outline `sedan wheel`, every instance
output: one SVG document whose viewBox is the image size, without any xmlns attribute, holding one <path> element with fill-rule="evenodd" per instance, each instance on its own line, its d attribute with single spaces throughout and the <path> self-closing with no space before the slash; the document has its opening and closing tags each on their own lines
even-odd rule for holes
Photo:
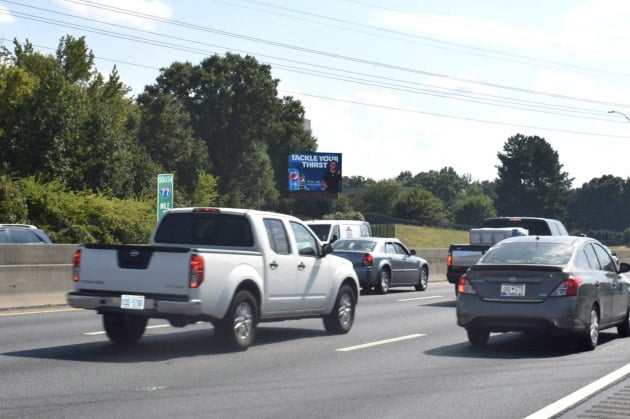
<svg viewBox="0 0 630 419">
<path fill-rule="evenodd" d="M 428 269 L 426 266 L 422 266 L 420 270 L 419 279 L 418 284 L 416 284 L 415 289 L 418 291 L 424 291 L 427 289 L 428 283 Z"/>
<path fill-rule="evenodd" d="M 590 315 L 587 333 L 581 337 L 581 346 L 586 350 L 594 350 L 598 343 L 599 333 L 599 316 L 597 311 L 595 307 L 592 307 Z"/>
<path fill-rule="evenodd" d="M 482 347 L 486 345 L 488 341 L 490 334 L 488 330 L 475 328 L 466 329 L 469 341 L 472 346 L 478 347 Z"/>
<path fill-rule="evenodd" d="M 387 269 L 383 269 L 380 273 L 380 279 L 379 283 L 377 287 L 379 292 L 382 294 L 386 294 L 388 291 L 390 287 L 391 275 L 389 270 Z"/>
</svg>

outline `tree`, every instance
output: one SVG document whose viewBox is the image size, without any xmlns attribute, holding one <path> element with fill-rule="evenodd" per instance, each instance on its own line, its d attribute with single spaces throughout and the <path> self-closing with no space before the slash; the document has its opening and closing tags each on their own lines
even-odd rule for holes
<svg viewBox="0 0 630 419">
<path fill-rule="evenodd" d="M 435 225 L 442 221 L 444 216 L 444 206 L 442 202 L 427 190 L 418 188 L 402 191 L 394 204 L 395 214 L 398 217 L 414 220 L 423 225 Z"/>
<path fill-rule="evenodd" d="M 496 216 L 496 211 L 490 198 L 482 193 L 481 185 L 476 188 L 470 188 L 467 192 L 459 194 L 455 201 L 453 211 L 454 220 L 456 224 L 475 226 L 479 226 L 484 219 Z"/>
<path fill-rule="evenodd" d="M 471 184 L 469 176 L 461 176 L 451 167 L 445 167 L 437 171 L 421 172 L 416 175 L 413 180 L 413 185 L 430 191 L 434 196 L 442 201 L 447 211 L 447 216 L 449 216 L 456 198 L 458 194 L 465 191 Z"/>
<path fill-rule="evenodd" d="M 189 116 L 193 137 L 201 139 L 206 145 L 212 174 L 218 178 L 218 191 L 228 202 L 252 205 L 259 202 L 262 195 L 270 203 L 276 199 L 273 194 L 261 195 L 261 192 L 284 187 L 286 182 L 287 156 L 297 150 L 306 151 L 316 150 L 316 142 L 304 129 L 304 111 L 300 103 L 290 98 L 277 99 L 277 79 L 271 78 L 271 66 L 259 64 L 255 58 L 227 53 L 224 58 L 216 55 L 205 59 L 198 65 L 187 63 L 174 63 L 160 73 L 155 84 L 145 88 L 145 94 L 155 99 L 163 94 L 173 96 L 183 107 Z M 252 150 L 259 159 L 254 159 L 248 154 Z M 252 187 L 252 181 L 256 182 L 256 187 Z M 248 162 L 248 166 L 243 165 L 244 160 Z"/>
<path fill-rule="evenodd" d="M 498 178 L 496 182 L 496 189 L 497 199 L 495 206 L 499 215 L 525 215 L 564 219 L 572 179 L 562 169 L 557 152 L 542 138 L 537 136 L 525 136 L 518 134 L 507 140 L 503 149 L 504 153 L 497 153 L 501 164 L 498 168 Z"/>
<path fill-rule="evenodd" d="M 402 191 L 400 183 L 390 180 L 383 180 L 367 186 L 354 200 L 354 208 L 364 213 L 369 212 L 374 212 L 389 215 L 394 215 L 394 205 Z"/>
<path fill-rule="evenodd" d="M 573 228 L 579 230 L 593 229 L 622 231 L 630 225 L 630 216 L 628 212 L 628 206 L 630 202 L 630 180 L 610 175 L 606 175 L 599 178 L 594 178 L 577 189 L 572 200 L 568 206 L 568 213 L 569 225 Z"/>
</svg>

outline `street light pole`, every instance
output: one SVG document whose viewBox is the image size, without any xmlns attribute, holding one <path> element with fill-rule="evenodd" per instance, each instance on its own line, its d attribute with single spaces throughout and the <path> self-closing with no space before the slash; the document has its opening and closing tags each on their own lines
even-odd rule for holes
<svg viewBox="0 0 630 419">
<path fill-rule="evenodd" d="M 622 115 L 627 120 L 628 120 L 629 123 L 630 121 L 630 117 L 629 117 L 625 114 L 621 112 L 614 110 L 612 110 L 607 113 L 614 113 Z"/>
</svg>

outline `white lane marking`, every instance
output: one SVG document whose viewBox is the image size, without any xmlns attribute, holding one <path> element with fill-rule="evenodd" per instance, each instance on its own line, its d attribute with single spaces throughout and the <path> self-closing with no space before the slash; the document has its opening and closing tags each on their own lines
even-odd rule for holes
<svg viewBox="0 0 630 419">
<path fill-rule="evenodd" d="M 159 325 L 147 326 L 146 329 L 152 329 L 157 328 L 170 327 L 170 324 L 163 324 Z M 101 335 L 107 333 L 104 331 L 101 331 L 97 332 L 86 332 L 82 334 L 87 335 L 93 336 L 96 335 Z"/>
<path fill-rule="evenodd" d="M 372 342 L 364 344 L 348 347 L 344 348 L 336 349 L 336 351 L 347 352 L 345 351 L 350 351 L 372 347 L 385 344 L 392 343 L 405 340 L 412 339 L 424 336 L 427 334 L 413 334 L 411 335 L 403 336 L 401 337 Z"/>
<path fill-rule="evenodd" d="M 444 297 L 437 295 L 439 296 L 434 296 L 418 297 L 402 299 L 397 300 L 397 302 L 412 301 L 416 300 L 433 299 L 438 298 L 442 298 Z"/>
<path fill-rule="evenodd" d="M 62 308 L 58 309 L 46 309 L 30 311 L 13 311 L 6 313 L 0 313 L 0 317 L 16 316 L 25 315 L 42 314 L 62 312 L 77 311 L 84 310 L 77 308 Z"/>
<path fill-rule="evenodd" d="M 524 419 L 545 419 L 550 418 L 565 410 L 574 406 L 597 392 L 610 385 L 627 375 L 630 374 L 630 363 L 619 369 L 605 376 L 582 388 L 528 416 Z"/>
</svg>

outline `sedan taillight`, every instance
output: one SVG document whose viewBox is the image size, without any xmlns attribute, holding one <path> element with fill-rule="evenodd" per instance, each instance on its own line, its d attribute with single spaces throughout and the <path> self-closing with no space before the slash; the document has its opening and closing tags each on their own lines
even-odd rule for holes
<svg viewBox="0 0 630 419">
<path fill-rule="evenodd" d="M 457 287 L 457 293 L 460 294 L 477 294 L 475 289 L 474 288 L 471 284 L 466 274 L 465 274 L 460 277 Z"/>
<path fill-rule="evenodd" d="M 369 253 L 365 253 L 362 260 L 362 264 L 365 266 L 372 266 L 373 262 L 373 258 L 371 254 Z"/>
<path fill-rule="evenodd" d="M 561 283 L 557 287 L 550 296 L 576 296 L 579 286 L 582 282 L 580 278 L 570 276 Z"/>
</svg>

